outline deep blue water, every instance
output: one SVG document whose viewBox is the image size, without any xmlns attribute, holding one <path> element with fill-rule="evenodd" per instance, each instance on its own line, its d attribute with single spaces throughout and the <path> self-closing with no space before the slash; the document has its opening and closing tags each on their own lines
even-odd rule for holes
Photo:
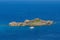
<svg viewBox="0 0 60 40">
<path fill-rule="evenodd" d="M 16 27 L 4 26 L 0 26 L 0 40 L 60 40 L 60 3 L 58 2 L 0 2 L 0 24 L 7 24 L 12 21 L 20 22 L 21 21 L 22 22 L 26 19 L 31 19 L 29 20 L 36 18 L 40 18 L 46 20 L 53 20 L 53 21 L 57 23 L 50 26 L 41 26 L 37 27 L 34 29 L 32 30 L 28 28 L 30 27 Z"/>
</svg>

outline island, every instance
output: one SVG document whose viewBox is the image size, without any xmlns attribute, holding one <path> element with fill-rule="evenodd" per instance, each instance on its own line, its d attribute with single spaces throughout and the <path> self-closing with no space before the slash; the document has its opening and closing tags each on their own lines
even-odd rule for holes
<svg viewBox="0 0 60 40">
<path fill-rule="evenodd" d="M 9 26 L 32 26 L 30 27 L 38 26 L 49 25 L 53 24 L 53 21 L 48 20 L 44 20 L 37 18 L 36 18 L 32 20 L 28 20 L 28 19 L 23 22 L 17 22 L 13 21 L 9 23 Z"/>
</svg>

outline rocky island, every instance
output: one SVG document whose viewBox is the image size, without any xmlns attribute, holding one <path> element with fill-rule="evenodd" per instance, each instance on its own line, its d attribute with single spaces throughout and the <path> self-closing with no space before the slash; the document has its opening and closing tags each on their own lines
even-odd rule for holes
<svg viewBox="0 0 60 40">
<path fill-rule="evenodd" d="M 13 21 L 9 23 L 9 26 L 38 26 L 49 25 L 53 24 L 53 21 L 48 20 L 48 21 L 37 18 L 36 18 L 32 20 L 26 20 L 23 22 L 17 22 Z"/>
</svg>

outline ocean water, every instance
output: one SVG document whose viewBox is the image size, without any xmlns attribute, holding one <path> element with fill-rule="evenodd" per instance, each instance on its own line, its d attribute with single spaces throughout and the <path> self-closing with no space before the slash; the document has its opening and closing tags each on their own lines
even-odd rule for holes
<svg viewBox="0 0 60 40">
<path fill-rule="evenodd" d="M 0 2 L 0 40 L 60 40 L 60 3 L 58 2 Z M 12 27 L 8 26 L 8 23 L 12 21 L 21 22 L 19 21 L 23 22 L 26 18 L 27 19 L 31 20 L 35 18 L 40 18 L 44 20 L 51 20 L 55 22 L 56 22 L 56 23 L 49 26 L 41 26 L 35 27 L 35 28 L 31 30 L 30 28 L 25 26 L 25 27 L 20 26 L 22 27 Z M 3 25 L 1 24 L 7 24 L 7 26 Z"/>
</svg>

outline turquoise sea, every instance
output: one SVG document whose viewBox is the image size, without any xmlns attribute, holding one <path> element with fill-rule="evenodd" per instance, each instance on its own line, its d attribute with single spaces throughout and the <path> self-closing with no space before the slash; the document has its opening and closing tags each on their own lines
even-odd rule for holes
<svg viewBox="0 0 60 40">
<path fill-rule="evenodd" d="M 60 40 L 60 2 L 47 2 L 49 1 L 41 2 L 43 1 L 39 2 L 23 2 L 19 1 L 21 2 L 0 2 L 0 34 L 0 40 Z M 27 19 L 31 20 L 35 18 L 39 18 L 45 20 L 51 20 L 55 22 L 56 22 L 56 23 L 49 26 L 43 26 L 35 27 L 34 29 L 30 30 L 32 29 L 29 29 L 28 25 L 26 28 L 26 26 L 24 27 L 20 26 L 22 27 L 13 27 L 7 26 L 1 25 L 2 24 L 6 24 L 9 25 L 7 24 L 12 21 L 21 22 L 19 21 L 23 22 L 26 18 Z"/>
</svg>

